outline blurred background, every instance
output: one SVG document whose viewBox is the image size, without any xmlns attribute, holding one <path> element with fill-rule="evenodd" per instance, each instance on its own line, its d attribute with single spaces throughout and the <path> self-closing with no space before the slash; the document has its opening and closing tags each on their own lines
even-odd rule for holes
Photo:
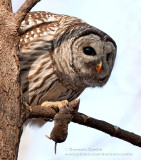
<svg viewBox="0 0 141 160">
<path fill-rule="evenodd" d="M 141 119 L 141 65 L 141 16 L 141 1 L 137 0 L 98 0 L 74 0 L 76 1 L 68 0 L 41 0 L 31 11 L 47 11 L 60 14 L 65 14 L 81 18 L 85 21 L 110 35 L 116 42 L 118 47 L 116 61 L 112 74 L 107 84 L 102 88 L 86 89 L 83 94 L 79 97 L 81 100 L 79 112 L 80 112 L 98 119 L 103 120 L 127 130 L 135 133 L 141 135 L 141 129 L 140 125 Z M 45 135 L 49 135 L 53 126 L 53 122 L 49 122 L 40 128 L 33 126 L 27 125 L 24 129 L 21 139 L 18 160 L 85 160 L 87 159 L 92 160 L 141 160 L 141 149 L 122 140 L 110 136 L 100 131 L 76 124 L 70 122 L 69 128 L 69 132 L 66 142 L 57 145 L 57 155 L 54 154 L 54 142 L 46 138 Z M 24 0 L 12 0 L 14 13 L 21 6 Z"/>
</svg>

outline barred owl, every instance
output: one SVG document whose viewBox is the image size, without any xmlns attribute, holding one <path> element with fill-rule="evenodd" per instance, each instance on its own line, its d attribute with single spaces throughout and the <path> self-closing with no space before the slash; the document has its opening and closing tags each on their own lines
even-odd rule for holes
<svg viewBox="0 0 141 160">
<path fill-rule="evenodd" d="M 103 86 L 108 80 L 112 70 L 114 63 L 116 55 L 116 45 L 113 39 L 105 33 L 81 20 L 77 18 L 64 15 L 60 15 L 47 12 L 32 12 L 27 15 L 25 19 L 22 23 L 19 31 L 20 35 L 20 50 L 18 55 L 20 63 L 21 77 L 21 84 L 26 101 L 32 106 L 41 104 L 45 101 L 57 101 L 66 100 L 70 101 L 75 99 L 83 92 L 86 87 L 90 87 Z"/>
</svg>

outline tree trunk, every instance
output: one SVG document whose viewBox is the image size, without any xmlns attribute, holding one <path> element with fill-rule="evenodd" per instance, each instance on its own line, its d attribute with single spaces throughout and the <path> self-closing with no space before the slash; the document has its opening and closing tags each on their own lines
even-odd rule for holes
<svg viewBox="0 0 141 160">
<path fill-rule="evenodd" d="M 11 0 L 0 0 L 0 160 L 16 160 L 17 158 L 20 139 L 20 138 L 22 131 L 22 126 L 25 121 L 28 117 L 30 109 L 31 108 L 26 106 L 23 100 L 22 92 L 20 86 L 19 72 L 20 68 L 19 63 L 17 56 L 18 51 L 19 39 L 18 30 L 20 26 L 20 24 L 26 15 L 34 5 L 40 1 L 41 0 L 26 0 L 26 1 L 23 5 L 18 11 L 17 13 L 12 13 L 12 7 Z"/>
<path fill-rule="evenodd" d="M 16 57 L 18 46 L 19 39 L 17 31 L 17 27 L 14 22 L 13 13 L 9 12 L 11 7 L 6 7 L 11 5 L 10 0 L 2 0 L 0 3 L 0 57 L 0 160 L 6 159 L 7 160 L 16 160 L 17 156 L 20 139 L 22 129 L 22 125 L 25 114 L 23 111 L 23 106 L 21 103 L 21 95 L 19 83 L 19 63 Z"/>
</svg>

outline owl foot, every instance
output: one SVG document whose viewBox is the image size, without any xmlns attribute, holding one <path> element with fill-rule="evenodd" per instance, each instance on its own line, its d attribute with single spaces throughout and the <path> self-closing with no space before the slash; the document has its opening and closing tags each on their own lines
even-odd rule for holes
<svg viewBox="0 0 141 160">
<path fill-rule="evenodd" d="M 41 104 L 41 106 L 50 107 L 56 110 L 57 110 L 63 106 L 69 105 L 67 104 L 69 103 L 68 100 L 61 100 L 63 101 L 58 101 L 54 102 L 50 101 L 46 101 Z"/>
</svg>

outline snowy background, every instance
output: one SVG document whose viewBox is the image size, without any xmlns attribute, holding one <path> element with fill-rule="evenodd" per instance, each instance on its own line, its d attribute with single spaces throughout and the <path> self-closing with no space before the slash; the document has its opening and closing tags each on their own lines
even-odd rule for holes
<svg viewBox="0 0 141 160">
<path fill-rule="evenodd" d="M 118 48 L 116 62 L 111 77 L 108 82 L 103 88 L 87 89 L 84 92 L 80 97 L 81 102 L 79 111 L 95 118 L 103 120 L 127 130 L 135 133 L 141 135 L 141 127 L 140 125 L 141 117 L 141 53 L 141 1 L 139 0 L 98 0 L 74 0 L 76 1 L 68 0 L 43 0 L 35 6 L 32 10 L 41 11 L 41 10 L 48 11 L 60 14 L 65 14 L 81 18 L 90 24 L 102 30 L 107 33 L 116 41 Z M 54 123 L 49 122 L 41 128 L 29 126 L 25 127 L 21 140 L 18 160 L 85 160 L 87 159 L 92 160 L 141 160 L 141 149 L 126 142 L 116 138 L 111 137 L 100 131 L 82 126 L 72 123 L 69 126 L 69 134 L 67 140 L 63 143 L 57 145 L 57 155 L 54 155 L 54 142 L 46 138 L 45 134 L 49 135 Z M 13 0 L 13 8 L 15 12 L 22 4 L 25 0 Z"/>
</svg>

